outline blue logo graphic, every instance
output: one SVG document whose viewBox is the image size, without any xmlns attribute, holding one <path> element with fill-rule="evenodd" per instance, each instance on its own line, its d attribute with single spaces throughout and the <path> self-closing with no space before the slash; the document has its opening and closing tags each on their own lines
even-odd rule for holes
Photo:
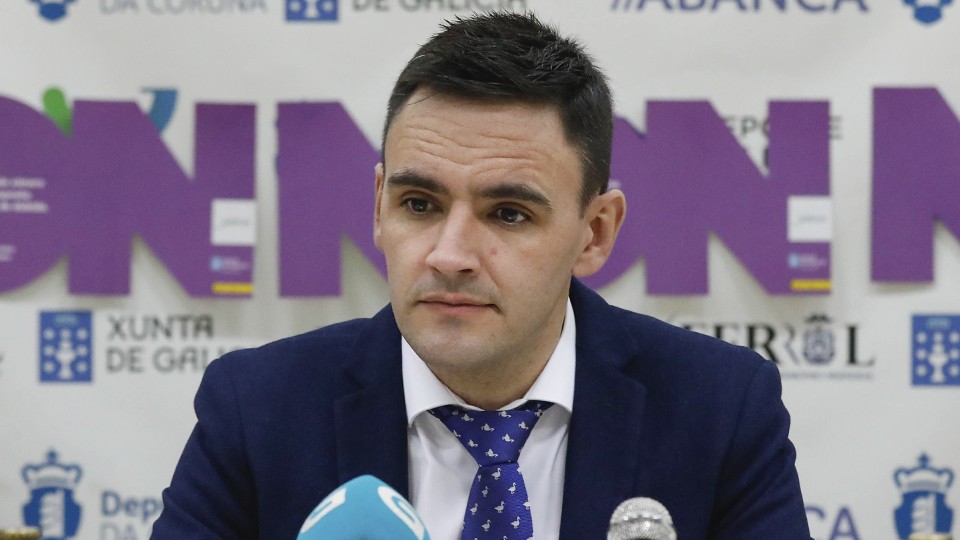
<svg viewBox="0 0 960 540">
<path fill-rule="evenodd" d="M 39 344 L 40 352 L 40 382 L 92 382 L 92 314 L 88 311 L 40 312 Z"/>
<path fill-rule="evenodd" d="M 807 271 L 816 271 L 824 268 L 829 265 L 829 260 L 817 253 L 792 252 L 788 254 L 787 263 L 789 268 Z"/>
<path fill-rule="evenodd" d="M 286 21 L 304 21 L 309 22 L 334 21 L 338 21 L 338 0 L 285 0 L 286 6 Z"/>
<path fill-rule="evenodd" d="M 153 101 L 148 115 L 152 122 L 159 131 L 163 132 L 173 117 L 176 107 L 178 92 L 176 89 L 164 88 L 147 88 L 143 90 L 153 93 Z"/>
<path fill-rule="evenodd" d="M 960 315 L 913 315 L 912 377 L 913 385 L 922 386 L 960 386 Z"/>
<path fill-rule="evenodd" d="M 909 6 L 913 9 L 914 17 L 916 20 L 924 24 L 931 24 L 936 22 L 942 18 L 942 9 L 951 4 L 953 0 L 903 0 L 905 4 Z"/>
<path fill-rule="evenodd" d="M 57 453 L 52 450 L 47 454 L 47 463 L 25 466 L 22 470 L 22 478 L 31 491 L 30 501 L 23 507 L 24 524 L 28 526 L 41 528 L 43 540 L 66 540 L 75 536 L 79 527 L 82 509 L 74 500 L 73 491 L 83 475 L 81 468 L 76 465 L 65 465 L 57 462 Z"/>
<path fill-rule="evenodd" d="M 929 466 L 930 459 L 925 453 L 918 457 L 918 466 L 910 469 L 900 468 L 895 471 L 894 480 L 903 497 L 901 506 L 896 509 L 894 514 L 898 536 L 902 540 L 907 540 L 912 533 L 936 534 L 949 534 L 952 528 L 953 510 L 946 505 L 945 496 L 954 479 L 954 471 L 947 469 L 937 469 Z"/>
<path fill-rule="evenodd" d="M 39 12 L 40 16 L 51 22 L 59 20 L 67 15 L 67 6 L 77 0 L 29 0 L 31 3 L 38 4 Z"/>
</svg>

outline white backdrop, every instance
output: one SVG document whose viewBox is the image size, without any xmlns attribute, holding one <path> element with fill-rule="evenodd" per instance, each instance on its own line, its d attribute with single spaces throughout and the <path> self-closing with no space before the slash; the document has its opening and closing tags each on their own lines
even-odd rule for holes
<svg viewBox="0 0 960 540">
<path fill-rule="evenodd" d="M 778 253 L 804 244 L 734 239 L 749 229 L 712 210 L 753 197 L 722 171 L 695 189 L 721 189 L 727 198 L 705 203 L 704 219 L 718 226 L 705 245 L 708 291 L 662 290 L 648 282 L 648 266 L 664 254 L 646 250 L 598 288 L 610 302 L 756 348 L 781 367 L 808 516 L 815 538 L 899 539 L 904 528 L 957 531 L 950 514 L 960 500 L 952 478 L 960 463 L 960 439 L 952 413 L 960 407 L 960 215 L 960 143 L 960 7 L 944 5 L 941 20 L 923 24 L 901 0 L 327 0 L 310 12 L 297 0 L 70 0 L 58 21 L 43 18 L 38 0 L 3 0 L 0 11 L 0 528 L 31 522 L 29 506 L 60 488 L 63 510 L 45 521 L 46 538 L 145 539 L 193 420 L 192 399 L 205 363 L 227 349 L 254 345 L 351 317 L 369 316 L 387 302 L 387 286 L 375 263 L 352 241 L 372 215 L 373 151 L 339 142 L 361 174 L 330 178 L 347 186 L 315 224 L 346 222 L 344 230 L 308 229 L 281 222 L 283 190 L 298 183 L 281 179 L 279 104 L 339 103 L 371 146 L 376 148 L 388 91 L 403 64 L 443 18 L 489 7 L 528 8 L 583 41 L 611 77 L 618 115 L 642 133 L 656 103 L 710 102 L 729 142 L 739 142 L 759 174 L 766 174 L 764 124 L 770 102 L 829 104 L 829 180 L 821 190 L 788 192 L 829 201 L 826 211 L 805 216 L 822 227 L 813 242 L 826 250 L 808 265 L 820 292 L 772 291 L 757 278 L 747 253 Z M 339 293 L 281 295 L 282 268 L 296 268 L 278 247 L 283 237 L 336 244 L 344 233 L 340 251 L 327 250 L 328 263 L 342 269 L 342 279 L 326 271 L 316 279 Z M 187 228 L 194 213 L 192 186 L 219 177 L 201 164 L 217 157 L 241 171 L 222 180 L 241 187 L 211 197 L 254 201 L 226 217 L 200 212 L 200 223 L 236 228 L 231 240 L 212 238 L 209 226 Z M 252 106 L 250 146 L 196 146 L 202 133 L 242 133 L 243 119 L 221 126 L 201 122 L 201 104 Z M 931 225 L 929 236 L 909 236 L 910 245 L 932 244 L 933 256 L 901 255 L 873 220 L 895 220 L 898 207 L 905 221 Z M 175 268 L 181 242 L 185 252 L 224 249 L 207 270 L 184 262 L 183 275 L 214 280 L 213 294 L 189 292 Z M 146 156 L 150 148 L 166 148 L 189 181 L 155 187 L 159 160 Z M 643 218 L 645 181 L 618 177 L 628 194 L 628 220 Z M 758 202 L 749 212 L 757 223 L 783 223 L 785 199 Z M 877 88 L 905 98 L 890 123 L 878 120 Z M 776 177 L 751 181 L 765 189 L 805 164 L 788 147 Z M 154 123 L 154 141 L 107 121 L 124 116 Z M 948 105 L 937 124 L 922 114 L 931 88 Z M 118 269 L 116 259 L 130 260 L 129 287 L 98 284 Z M 910 274 L 894 283 L 880 278 L 914 266 L 932 265 L 932 281 Z M 937 184 L 911 174 L 912 154 L 943 176 Z M 806 268 L 803 258 L 793 266 L 777 258 L 770 275 L 787 279 Z M 704 145 L 690 151 L 733 157 L 703 128 Z M 876 184 L 892 176 L 907 187 L 902 197 L 881 194 Z M 924 509 L 898 533 L 896 510 Z M 905 158 L 894 152 L 874 155 L 879 143 L 910 149 Z M 66 98 L 63 110 L 42 96 L 54 87 Z M 43 117 L 63 118 L 74 121 L 67 135 Z M 682 216 L 652 233 L 670 236 L 687 217 Z M 800 139 L 825 140 L 817 129 L 795 128 Z M 657 169 L 667 192 L 674 181 L 666 164 Z M 642 244 L 628 229 L 618 250 Z M 701 133 L 697 123 L 685 135 L 696 143 Z M 156 318 L 172 331 L 148 331 Z M 137 199 L 154 188 L 168 197 Z M 934 208 L 925 207 L 912 196 L 927 196 Z M 175 94 L 175 107 L 156 103 Z"/>
</svg>

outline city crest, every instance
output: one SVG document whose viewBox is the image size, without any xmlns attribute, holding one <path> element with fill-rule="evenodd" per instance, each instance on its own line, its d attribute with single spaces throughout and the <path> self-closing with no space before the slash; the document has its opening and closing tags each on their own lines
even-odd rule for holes
<svg viewBox="0 0 960 540">
<path fill-rule="evenodd" d="M 912 533 L 941 534 L 949 534 L 952 528 L 953 510 L 947 506 L 945 496 L 954 479 L 953 471 L 945 468 L 937 469 L 930 466 L 930 459 L 925 453 L 918 457 L 918 466 L 913 468 L 899 468 L 895 471 L 894 480 L 902 495 L 902 503 L 895 511 L 894 515 L 898 536 L 901 540 L 907 540 Z"/>
<path fill-rule="evenodd" d="M 31 491 L 30 499 L 23 508 L 23 517 L 25 525 L 41 529 L 43 540 L 68 540 L 76 535 L 79 527 L 82 509 L 74 499 L 73 491 L 82 477 L 82 469 L 78 466 L 59 463 L 56 451 L 52 450 L 47 454 L 47 462 L 34 465 L 27 464 L 22 470 L 23 480 Z"/>
<path fill-rule="evenodd" d="M 832 322 L 830 318 L 825 315 L 819 314 L 815 314 L 806 319 L 807 327 L 803 335 L 803 354 L 807 361 L 812 364 L 821 365 L 826 364 L 832 361 L 835 355 L 835 340 L 832 328 L 829 326 Z"/>
</svg>

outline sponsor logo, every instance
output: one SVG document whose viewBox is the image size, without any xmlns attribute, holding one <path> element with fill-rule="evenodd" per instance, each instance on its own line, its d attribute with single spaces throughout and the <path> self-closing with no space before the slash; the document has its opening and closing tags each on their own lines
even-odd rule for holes
<svg viewBox="0 0 960 540">
<path fill-rule="evenodd" d="M 92 342 L 93 336 L 91 311 L 46 311 L 40 313 L 39 341 L 40 379 L 42 383 L 60 382 L 81 383 L 88 383 L 92 381 Z"/>
<path fill-rule="evenodd" d="M 647 9 L 665 12 L 716 12 L 727 13 L 732 12 L 749 13 L 766 12 L 819 14 L 844 12 L 854 10 L 858 12 L 868 12 L 869 8 L 865 0 L 704 0 L 610 0 L 610 10 L 616 12 L 641 12 Z"/>
<path fill-rule="evenodd" d="M 212 256 L 210 263 L 210 268 L 214 273 L 223 274 L 250 273 L 252 266 L 250 261 L 242 258 L 227 256 Z"/>
<path fill-rule="evenodd" d="M 953 520 L 953 510 L 947 506 L 945 497 L 954 480 L 954 472 L 948 468 L 938 469 L 930 466 L 930 458 L 925 454 L 921 454 L 918 459 L 918 466 L 911 468 L 898 468 L 894 474 L 894 481 L 902 495 L 902 504 L 895 510 L 894 515 L 898 537 L 902 540 L 907 540 L 913 533 L 932 534 L 950 534 Z"/>
<path fill-rule="evenodd" d="M 386 12 L 396 10 L 407 12 L 445 12 L 449 13 L 498 10 L 509 11 L 527 11 L 527 0 L 352 0 L 352 7 L 355 12 L 371 11 L 380 12 Z"/>
<path fill-rule="evenodd" d="M 805 509 L 812 536 L 817 539 L 832 540 L 844 539 L 849 540 L 858 540 L 862 538 L 858 531 L 853 514 L 849 506 L 844 505 L 837 508 L 831 508 L 809 504 Z"/>
<path fill-rule="evenodd" d="M 903 0 L 904 4 L 908 6 L 912 9 L 914 19 L 922 24 L 929 25 L 939 21 L 943 15 L 943 9 L 952 4 L 953 0 Z"/>
<path fill-rule="evenodd" d="M 815 272 L 829 268 L 829 259 L 821 254 L 813 252 L 790 252 L 787 257 L 788 267 L 795 270 Z"/>
<path fill-rule="evenodd" d="M 100 12 L 105 15 L 145 13 L 151 15 L 223 15 L 257 13 L 267 13 L 265 0 L 100 0 Z"/>
<path fill-rule="evenodd" d="M 181 373 L 201 373 L 215 358 L 240 347 L 215 344 L 214 317 L 206 314 L 117 314 L 106 314 L 109 325 L 109 331 L 104 339 L 106 346 L 104 353 L 106 374 Z"/>
<path fill-rule="evenodd" d="M 56 451 L 52 450 L 47 455 L 47 462 L 34 465 L 27 464 L 22 470 L 22 476 L 30 491 L 30 498 L 23 508 L 24 523 L 28 526 L 40 528 L 43 540 L 65 540 L 76 536 L 81 518 L 82 508 L 74 499 L 74 490 L 82 477 L 82 469 L 78 466 L 59 463 Z"/>
<path fill-rule="evenodd" d="M 37 5 L 39 15 L 46 20 L 53 22 L 57 21 L 67 16 L 67 12 L 68 6 L 77 0 L 28 0 L 32 3 Z"/>
<path fill-rule="evenodd" d="M 810 364 L 817 365 L 829 364 L 835 358 L 835 340 L 830 318 L 825 315 L 814 314 L 806 320 L 807 326 L 803 334 L 803 356 Z"/>
<path fill-rule="evenodd" d="M 286 0 L 285 12 L 287 21 L 304 22 L 334 22 L 338 20 L 339 16 L 339 0 Z"/>
<path fill-rule="evenodd" d="M 94 358 L 98 359 L 100 376 L 135 375 L 147 373 L 168 374 L 201 374 L 213 360 L 227 353 L 250 345 L 216 339 L 214 316 L 207 314 L 164 314 L 94 313 L 87 311 L 52 311 L 40 313 L 40 379 L 42 383 L 91 383 L 93 378 Z M 225 274 L 250 270 L 240 259 L 223 258 L 211 262 L 212 270 Z M 98 345 L 94 353 L 93 329 L 97 327 Z"/>
<path fill-rule="evenodd" d="M 42 540 L 68 540 L 77 536 L 82 522 L 87 522 L 86 529 L 96 528 L 97 524 L 91 524 L 89 514 L 87 520 L 83 520 L 83 506 L 77 502 L 74 492 L 83 475 L 81 467 L 58 462 L 58 453 L 51 449 L 45 463 L 25 465 L 21 474 L 30 491 L 30 499 L 23 507 L 24 525 L 41 529 Z M 99 538 L 103 540 L 149 538 L 151 525 L 163 510 L 162 500 L 156 496 L 138 497 L 123 496 L 117 489 L 103 489 L 99 499 L 100 508 Z"/>
<path fill-rule="evenodd" d="M 960 315 L 913 315 L 912 380 L 914 386 L 960 386 Z"/>
<path fill-rule="evenodd" d="M 718 322 L 696 321 L 680 317 L 672 319 L 672 324 L 722 339 L 730 343 L 748 347 L 779 366 L 783 378 L 806 379 L 872 379 L 875 358 L 863 356 L 859 348 L 860 328 L 858 324 L 838 323 L 824 313 L 814 313 L 799 323 L 785 322 L 776 323 L 764 322 Z"/>
<path fill-rule="evenodd" d="M 162 500 L 156 497 L 127 497 L 115 490 L 108 489 L 101 492 L 100 501 L 101 518 L 100 529 L 100 540 L 112 540 L 116 539 L 131 540 L 150 537 L 150 529 L 163 508 Z"/>
</svg>

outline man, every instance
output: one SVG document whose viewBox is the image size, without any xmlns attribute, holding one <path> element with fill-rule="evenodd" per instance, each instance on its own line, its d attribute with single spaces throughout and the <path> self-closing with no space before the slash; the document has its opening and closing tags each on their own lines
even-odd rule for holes
<svg viewBox="0 0 960 540">
<path fill-rule="evenodd" d="M 681 539 L 809 539 L 777 369 L 750 351 L 609 306 L 575 279 L 600 270 L 613 248 L 626 209 L 623 193 L 607 189 L 612 125 L 610 94 L 604 78 L 578 44 L 560 37 L 530 15 L 495 13 L 454 21 L 420 49 L 401 74 L 390 99 L 384 131 L 383 162 L 376 167 L 375 241 L 386 257 L 392 304 L 372 318 L 345 322 L 251 350 L 229 354 L 209 366 L 196 398 L 198 422 L 164 497 L 164 511 L 153 529 L 157 538 L 293 538 L 312 506 L 342 483 L 364 473 L 378 476 L 411 500 L 436 540 L 473 537 L 500 526 L 540 538 L 602 539 L 616 504 L 637 495 L 657 499 L 669 509 Z M 496 417 L 513 418 L 510 430 L 485 452 L 493 457 L 527 437 L 519 458 L 485 465 L 473 439 L 502 428 Z M 478 520 L 477 507 L 489 503 L 490 518 Z M 508 507 L 517 493 L 523 493 L 523 507 Z"/>
</svg>

